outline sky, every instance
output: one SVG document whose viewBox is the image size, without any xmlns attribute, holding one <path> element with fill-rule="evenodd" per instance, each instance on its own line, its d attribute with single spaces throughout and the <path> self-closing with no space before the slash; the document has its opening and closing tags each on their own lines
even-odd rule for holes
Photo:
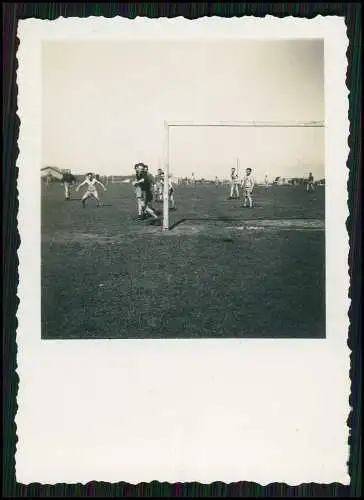
<svg viewBox="0 0 364 500">
<path fill-rule="evenodd" d="M 136 162 L 148 163 L 152 172 L 163 165 L 164 121 L 216 122 L 221 121 L 324 121 L 324 40 L 285 40 L 147 41 L 101 41 L 44 41 L 42 53 L 42 131 L 42 167 L 50 165 L 70 169 L 76 174 L 91 170 L 102 175 L 130 175 Z M 311 170 L 316 178 L 324 177 L 324 128 L 261 128 L 185 127 L 172 129 L 170 133 L 170 171 L 175 176 L 190 176 L 193 172 L 197 178 L 226 178 L 239 159 L 240 169 L 253 168 L 256 178 L 306 176 Z"/>
</svg>

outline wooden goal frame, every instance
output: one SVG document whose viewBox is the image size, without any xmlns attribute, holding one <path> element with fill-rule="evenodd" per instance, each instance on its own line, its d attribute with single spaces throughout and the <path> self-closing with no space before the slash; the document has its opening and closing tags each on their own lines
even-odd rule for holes
<svg viewBox="0 0 364 500">
<path fill-rule="evenodd" d="M 169 199 L 170 145 L 170 132 L 171 128 L 182 127 L 219 127 L 252 128 L 256 127 L 263 128 L 277 127 L 286 128 L 322 128 L 325 126 L 323 121 L 293 121 L 289 122 L 265 121 L 228 121 L 206 122 L 170 121 L 165 121 L 164 126 L 164 180 L 165 178 L 163 196 L 163 216 L 162 231 L 169 231 Z"/>
</svg>

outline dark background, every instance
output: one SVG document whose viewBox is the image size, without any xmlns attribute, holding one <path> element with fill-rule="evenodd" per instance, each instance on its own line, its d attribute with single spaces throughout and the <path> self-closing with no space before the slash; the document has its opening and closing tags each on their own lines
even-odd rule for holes
<svg viewBox="0 0 364 500">
<path fill-rule="evenodd" d="M 361 7 L 360 3 L 262 3 L 258 4 L 242 3 L 150 3 L 109 3 L 104 5 L 95 3 L 12 3 L 2 4 L 3 26 L 3 231 L 3 366 L 3 472 L 2 493 L 4 497 L 33 496 L 154 496 L 172 497 L 176 496 L 257 497 L 263 496 L 280 497 L 288 496 L 311 497 L 359 497 L 362 491 L 361 470 L 361 337 L 361 200 L 362 196 L 361 171 Z M 347 85 L 349 90 L 351 131 L 349 140 L 350 152 L 348 163 L 350 171 L 348 184 L 350 216 L 347 222 L 350 245 L 349 265 L 351 274 L 350 296 L 352 301 L 349 313 L 351 324 L 349 335 L 349 345 L 352 351 L 351 360 L 351 375 L 352 383 L 350 403 L 353 409 L 349 418 L 351 451 L 348 465 L 352 484 L 348 487 L 339 484 L 323 485 L 310 484 L 293 487 L 282 484 L 274 484 L 264 487 L 253 483 L 241 482 L 228 485 L 218 482 L 208 485 L 193 483 L 185 484 L 151 483 L 134 486 L 122 482 L 114 485 L 94 482 L 87 485 L 60 485 L 52 486 L 33 484 L 28 486 L 17 484 L 15 480 L 15 468 L 16 426 L 14 422 L 18 379 L 16 373 L 16 315 L 18 300 L 16 295 L 19 236 L 17 230 L 17 212 L 18 208 L 16 184 L 17 174 L 16 163 L 19 120 L 16 115 L 16 54 L 18 42 L 16 34 L 18 20 L 33 17 L 41 19 L 55 19 L 60 16 L 69 17 L 84 17 L 101 15 L 107 17 L 118 15 L 131 18 L 138 16 L 159 17 L 170 17 L 183 16 L 190 19 L 214 15 L 229 17 L 247 15 L 264 16 L 268 14 L 280 17 L 293 16 L 312 18 L 317 15 L 336 15 L 345 17 L 349 39 Z"/>
</svg>

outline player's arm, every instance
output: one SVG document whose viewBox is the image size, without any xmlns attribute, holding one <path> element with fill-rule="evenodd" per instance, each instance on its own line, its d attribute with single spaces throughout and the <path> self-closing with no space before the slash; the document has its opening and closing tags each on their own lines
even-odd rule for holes
<svg viewBox="0 0 364 500">
<path fill-rule="evenodd" d="M 107 189 L 104 184 L 100 181 L 96 179 L 96 183 L 100 185 L 104 190 L 105 191 L 107 191 Z"/>
<path fill-rule="evenodd" d="M 134 181 L 133 185 L 136 186 L 144 182 L 144 178 L 141 178 L 141 179 Z"/>
<path fill-rule="evenodd" d="M 76 191 L 79 191 L 80 188 L 86 184 L 86 180 L 84 181 L 80 184 L 78 186 L 76 189 Z"/>
</svg>

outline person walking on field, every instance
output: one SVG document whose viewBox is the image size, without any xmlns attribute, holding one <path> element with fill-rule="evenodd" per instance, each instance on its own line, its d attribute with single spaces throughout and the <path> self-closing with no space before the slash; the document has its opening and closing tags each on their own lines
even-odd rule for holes
<svg viewBox="0 0 364 500">
<path fill-rule="evenodd" d="M 246 171 L 245 175 L 242 181 L 242 188 L 244 192 L 244 202 L 243 206 L 244 208 L 248 206 L 252 209 L 253 203 L 252 195 L 255 184 L 255 181 L 252 175 L 251 176 L 252 170 L 251 168 L 247 168 Z"/>
<path fill-rule="evenodd" d="M 306 186 L 306 191 L 309 192 L 310 190 L 313 191 L 315 190 L 314 182 L 314 178 L 312 172 L 310 172 L 308 178 Z"/>
<path fill-rule="evenodd" d="M 239 198 L 240 195 L 239 190 L 239 176 L 234 166 L 231 170 L 230 179 L 230 194 L 229 199 L 235 199 Z"/>
</svg>

